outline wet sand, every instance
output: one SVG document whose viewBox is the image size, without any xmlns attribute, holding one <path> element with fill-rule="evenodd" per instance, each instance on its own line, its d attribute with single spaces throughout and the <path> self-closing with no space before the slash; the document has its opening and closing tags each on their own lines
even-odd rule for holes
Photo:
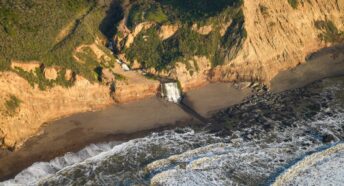
<svg viewBox="0 0 344 186">
<path fill-rule="evenodd" d="M 184 97 L 183 102 L 197 112 L 202 116 L 206 118 L 211 116 L 215 112 L 232 105 L 239 104 L 244 99 L 249 96 L 252 92 L 250 88 L 239 89 L 234 87 L 232 84 L 218 83 L 214 83 L 207 86 L 192 90 L 186 93 Z"/>
<path fill-rule="evenodd" d="M 114 105 L 101 111 L 76 114 L 60 120 L 48 124 L 42 130 L 42 134 L 32 138 L 25 143 L 20 149 L 14 152 L 0 154 L 0 180 L 4 180 L 12 177 L 22 170 L 34 163 L 40 161 L 47 161 L 71 151 L 77 151 L 89 144 L 94 143 L 112 140 L 118 140 L 123 141 L 145 135 L 153 131 L 166 129 L 166 127 L 184 126 L 191 124 L 201 124 L 198 120 L 186 112 L 176 104 L 168 103 L 158 98 L 154 97 L 143 100 L 126 104 L 118 105 Z M 276 92 L 301 87 L 314 81 L 328 77 L 344 75 L 344 45 L 329 49 L 324 49 L 310 57 L 308 63 L 299 66 L 295 69 L 282 72 L 271 81 L 271 91 Z M 250 88 L 244 89 L 235 88 L 232 84 L 220 83 L 215 83 L 204 87 L 190 91 L 185 96 L 184 103 L 204 117 L 209 117 L 212 113 L 243 101 L 251 92 Z"/>
<path fill-rule="evenodd" d="M 315 81 L 331 77 L 340 76 L 344 75 L 344 44 L 340 45 L 330 48 L 326 48 L 319 51 L 309 56 L 307 63 L 300 65 L 296 68 L 279 73 L 271 82 L 271 88 L 270 86 L 272 92 L 281 92 L 290 89 L 299 88 L 304 86 Z"/>
<path fill-rule="evenodd" d="M 67 152 L 79 150 L 89 144 L 103 141 L 116 140 L 126 140 L 143 134 L 145 132 L 137 133 L 134 132 L 145 131 L 155 128 L 160 128 L 170 124 L 178 125 L 178 122 L 193 122 L 192 118 L 181 110 L 177 105 L 165 102 L 155 97 L 136 102 L 120 105 L 114 105 L 101 111 L 76 114 L 71 116 L 48 124 L 44 127 L 41 135 L 32 138 L 24 144 L 22 148 L 1 158 L 0 163 L 0 174 L 1 180 L 11 177 L 23 169 L 29 166 L 34 162 L 39 161 L 47 161 Z"/>
<path fill-rule="evenodd" d="M 152 97 L 140 101 L 124 104 L 114 105 L 103 110 L 99 111 L 76 114 L 47 124 L 42 130 L 42 134 L 30 139 L 17 151 L 2 155 L 0 159 L 0 180 L 4 180 L 12 177 L 35 162 L 42 161 L 48 161 L 67 152 L 74 152 L 79 150 L 92 143 L 114 140 L 124 141 L 146 135 L 150 132 L 178 126 L 182 126 L 198 124 L 202 124 L 198 119 L 186 112 L 176 104 L 170 103 L 156 97 Z M 189 106 L 203 113 L 227 107 L 235 103 L 241 102 L 245 97 L 247 90 L 237 90 L 231 84 L 221 83 L 207 86 L 191 92 L 186 95 L 194 104 Z M 208 101 L 203 97 L 208 94 Z M 208 110 L 207 108 L 208 103 L 210 105 Z"/>
</svg>

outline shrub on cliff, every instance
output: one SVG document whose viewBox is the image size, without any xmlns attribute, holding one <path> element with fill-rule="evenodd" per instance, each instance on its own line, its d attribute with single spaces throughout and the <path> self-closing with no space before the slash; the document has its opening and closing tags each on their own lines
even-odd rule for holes
<svg viewBox="0 0 344 186">
<path fill-rule="evenodd" d="M 315 21 L 314 26 L 318 29 L 322 31 L 322 33 L 320 33 L 318 37 L 322 40 L 326 42 L 333 43 L 339 43 L 344 41 L 344 32 L 339 30 L 332 21 L 328 20 L 322 21 L 324 20 L 317 20 L 319 21 Z"/>
<path fill-rule="evenodd" d="M 288 0 L 288 2 L 292 8 L 297 9 L 299 4 L 299 1 L 297 0 Z"/>
<path fill-rule="evenodd" d="M 221 0 L 217 1 L 199 0 L 189 0 L 185 1 L 173 0 L 162 0 L 153 2 L 149 1 L 139 1 L 131 7 L 131 12 L 129 16 L 129 26 L 133 26 L 145 21 L 151 21 L 146 18 L 148 7 L 155 6 L 160 7 L 163 12 L 168 18 L 168 22 L 177 22 L 180 27 L 178 31 L 172 36 L 164 41 L 160 40 L 158 33 L 160 26 L 159 22 L 155 21 L 158 24 L 147 30 L 141 31 L 135 38 L 131 47 L 124 49 L 127 59 L 133 62 L 135 60 L 139 61 L 144 68 L 155 68 L 156 70 L 169 69 L 173 68 L 176 62 L 185 62 L 195 56 L 206 56 L 213 62 L 213 66 L 223 64 L 225 59 L 229 59 L 234 57 L 241 46 L 242 42 L 246 37 L 246 33 L 244 27 L 244 16 L 241 10 L 241 5 L 242 1 L 238 0 L 227 1 Z M 212 27 L 212 31 L 206 35 L 198 32 L 194 29 L 194 25 L 199 27 L 205 25 Z M 223 37 L 220 35 L 219 31 L 224 22 L 233 22 L 230 26 Z"/>
<path fill-rule="evenodd" d="M 6 99 L 5 106 L 4 104 L 6 110 L 5 113 L 5 114 L 10 115 L 16 114 L 15 113 L 17 109 L 18 108 L 19 108 L 22 101 L 20 99 L 13 95 L 10 95 L 9 99 L 7 101 Z"/>
</svg>

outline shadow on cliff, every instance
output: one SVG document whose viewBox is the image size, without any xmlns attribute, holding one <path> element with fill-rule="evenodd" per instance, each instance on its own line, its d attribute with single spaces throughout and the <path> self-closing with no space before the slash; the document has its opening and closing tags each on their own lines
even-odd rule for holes
<svg viewBox="0 0 344 186">
<path fill-rule="evenodd" d="M 105 6 L 107 6 L 109 7 L 106 13 L 106 15 L 99 25 L 99 29 L 103 35 L 107 37 L 108 41 L 112 41 L 113 37 L 116 33 L 117 31 L 117 27 L 118 23 L 122 20 L 124 16 L 122 6 L 121 8 L 120 0 L 100 0 L 99 3 L 101 3 Z"/>
</svg>

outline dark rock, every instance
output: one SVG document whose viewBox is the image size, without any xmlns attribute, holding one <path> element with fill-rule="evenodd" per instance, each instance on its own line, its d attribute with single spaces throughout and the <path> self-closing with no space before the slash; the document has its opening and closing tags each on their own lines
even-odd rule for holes
<svg viewBox="0 0 344 186">
<path fill-rule="evenodd" d="M 329 134 L 326 134 L 322 136 L 322 142 L 325 143 L 329 143 L 333 141 L 335 141 L 335 137 L 333 135 Z"/>
</svg>

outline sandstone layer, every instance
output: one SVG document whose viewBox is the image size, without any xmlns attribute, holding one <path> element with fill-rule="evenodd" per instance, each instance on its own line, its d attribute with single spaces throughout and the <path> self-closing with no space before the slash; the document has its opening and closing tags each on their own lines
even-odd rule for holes
<svg viewBox="0 0 344 186">
<path fill-rule="evenodd" d="M 314 26 L 315 21 L 322 20 L 331 20 L 339 30 L 344 30 L 344 0 L 314 0 L 302 1 L 297 9 L 292 8 L 286 0 L 275 1 L 269 0 L 245 0 L 243 7 L 247 37 L 235 58 L 225 61 L 224 65 L 213 68 L 209 59 L 204 56 L 196 56 L 186 64 L 178 62 L 174 68 L 167 72 L 155 72 L 155 74 L 179 80 L 184 92 L 206 84 L 210 82 L 257 81 L 269 84 L 270 80 L 280 72 L 306 62 L 307 56 L 316 51 L 332 44 L 321 41 L 318 36 L 322 32 Z M 58 86 L 43 91 L 32 87 L 28 82 L 12 72 L 0 72 L 0 146 L 6 148 L 13 149 L 18 147 L 26 140 L 37 133 L 44 123 L 53 120 L 75 113 L 99 109 L 116 102 L 122 103 L 140 99 L 157 94 L 160 83 L 154 80 L 149 80 L 137 71 L 124 71 L 116 63 L 114 68 L 109 74 L 109 84 L 93 83 L 79 76 L 76 78 L 75 85 L 69 88 L 65 88 Z M 130 46 L 140 31 L 150 28 L 154 23 L 141 24 L 131 33 L 125 28 L 119 30 L 130 37 L 124 45 Z M 15 113 L 9 115 L 6 111 L 6 103 L 13 95 L 20 100 L 20 107 L 16 108 Z M 160 39 L 167 39 L 177 32 L 179 26 L 171 25 L 161 28 Z M 28 71 L 38 68 L 39 64 L 29 65 L 20 65 L 21 62 L 13 62 L 12 68 L 18 67 Z M 113 95 L 109 86 L 114 79 L 113 73 L 120 76 L 122 80 L 116 80 L 116 90 Z M 209 26 L 194 29 L 205 35 L 214 29 Z M 101 59 L 105 54 L 99 52 L 95 45 L 86 46 L 96 53 L 97 58 Z M 47 78 L 56 79 L 56 72 L 51 68 L 46 74 Z M 71 76 L 72 72 L 68 71 L 65 76 Z M 261 7 L 265 7 L 263 12 Z M 118 26 L 123 27 L 123 23 Z"/>
<path fill-rule="evenodd" d="M 327 1 L 320 1 L 316 0 L 302 1 L 297 9 L 292 8 L 286 0 L 277 1 L 265 0 L 245 0 L 243 9 L 245 17 L 245 28 L 247 32 L 247 38 L 242 48 L 235 59 L 227 61 L 227 65 L 219 67 L 213 70 L 211 80 L 214 81 L 261 81 L 267 83 L 279 72 L 296 66 L 305 62 L 308 55 L 324 47 L 330 45 L 321 41 L 318 36 L 320 32 L 313 24 L 319 20 L 331 20 L 340 30 L 344 30 L 344 1 L 331 0 Z M 265 7 L 267 11 L 262 11 L 260 7 Z"/>
</svg>

